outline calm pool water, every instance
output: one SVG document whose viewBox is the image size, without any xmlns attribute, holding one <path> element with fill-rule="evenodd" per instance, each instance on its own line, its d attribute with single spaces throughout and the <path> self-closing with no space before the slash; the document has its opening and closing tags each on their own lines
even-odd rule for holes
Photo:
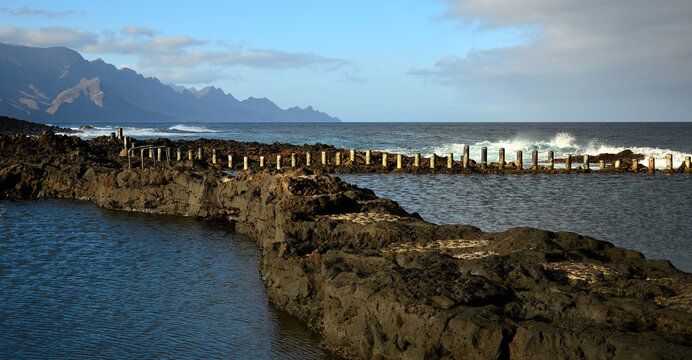
<svg viewBox="0 0 692 360">
<path fill-rule="evenodd" d="M 322 359 L 330 357 L 319 348 L 320 338 L 308 330 L 304 324 L 273 308 L 269 303 L 259 272 L 259 250 L 254 241 L 234 233 L 227 225 L 177 217 L 161 216 L 103 210 L 92 204 L 60 201 L 0 201 L 0 350 L 1 358 L 137 358 L 160 359 L 236 358 L 253 359 Z"/>
</svg>

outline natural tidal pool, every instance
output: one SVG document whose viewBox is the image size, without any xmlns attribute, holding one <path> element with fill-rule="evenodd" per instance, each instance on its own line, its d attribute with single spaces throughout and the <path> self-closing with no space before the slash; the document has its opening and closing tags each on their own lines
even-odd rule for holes
<svg viewBox="0 0 692 360">
<path fill-rule="evenodd" d="M 4 201 L 0 202 L 0 339 L 1 358 L 131 358 L 172 359 L 194 358 L 297 359 L 322 359 L 330 357 L 319 348 L 320 337 L 308 330 L 304 324 L 271 306 L 259 273 L 259 249 L 253 241 L 236 233 L 226 224 L 185 218 L 103 210 L 92 204 L 61 201 Z"/>
<path fill-rule="evenodd" d="M 372 190 L 379 196 L 395 200 L 409 212 L 417 212 L 426 220 L 440 224 L 466 224 L 476 226 L 485 231 L 503 231 L 513 227 L 531 227 L 555 231 L 570 231 L 611 242 L 618 246 L 642 252 L 648 259 L 666 259 L 682 270 L 692 273 L 692 179 L 689 174 L 568 174 L 520 174 L 491 174 L 423 175 L 390 173 L 386 174 L 343 174 L 338 176 L 344 180 Z"/>
</svg>

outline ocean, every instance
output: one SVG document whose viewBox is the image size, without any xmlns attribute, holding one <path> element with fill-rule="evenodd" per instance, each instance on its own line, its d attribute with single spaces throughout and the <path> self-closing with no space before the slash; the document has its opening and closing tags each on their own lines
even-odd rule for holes
<svg viewBox="0 0 692 360">
<path fill-rule="evenodd" d="M 343 148 L 363 150 L 369 149 L 411 155 L 415 153 L 445 155 L 452 152 L 456 160 L 460 160 L 464 145 L 471 146 L 471 159 L 480 159 L 480 148 L 488 147 L 488 161 L 497 161 L 499 147 L 505 148 L 508 160 L 513 162 L 517 150 L 523 150 L 525 157 L 530 156 L 531 150 L 539 150 L 539 161 L 546 161 L 548 150 L 554 151 L 555 157 L 562 157 L 566 154 L 579 155 L 585 154 L 616 153 L 626 149 L 655 158 L 658 168 L 665 168 L 665 154 L 671 153 L 677 165 L 687 156 L 692 155 L 692 123 L 375 123 L 283 124 L 264 123 L 256 124 L 243 123 L 163 124 L 93 124 L 94 130 L 84 130 L 80 136 L 85 138 L 108 135 L 122 126 L 126 135 L 138 138 L 154 138 L 163 137 L 171 139 L 215 138 L 266 143 L 280 142 L 300 145 L 319 143 L 328 144 Z M 57 124 L 75 129 L 84 124 Z"/>
<path fill-rule="evenodd" d="M 0 201 L 0 326 L 3 330 L 0 353 L 24 358 L 89 357 L 207 358 L 327 358 L 318 346 L 319 337 L 267 303 L 257 264 L 259 253 L 254 243 L 220 224 L 180 218 L 102 210 L 91 204 L 57 201 Z M 442 175 L 387 174 L 339 175 L 342 179 L 368 188 L 435 223 L 457 223 L 473 225 L 485 231 L 502 231 L 512 227 L 527 226 L 557 231 L 573 231 L 642 252 L 648 258 L 669 260 L 680 269 L 692 272 L 692 177 L 688 174 L 522 174 L 492 175 L 470 174 Z M 525 158 L 535 149 L 539 151 L 539 161 L 546 161 L 549 149 L 558 157 L 583 154 L 616 153 L 625 149 L 656 158 L 657 167 L 665 167 L 665 154 L 673 154 L 676 168 L 692 151 L 692 123 L 458 123 L 204 124 L 85 124 L 66 124 L 70 127 L 93 125 L 95 129 L 83 131 L 82 138 L 106 135 L 123 126 L 126 137 L 192 139 L 203 137 L 272 143 L 312 144 L 325 143 L 348 149 L 387 151 L 391 153 L 453 155 L 458 160 L 465 144 L 471 147 L 471 159 L 478 159 L 481 146 L 487 146 L 489 161 L 497 161 L 497 149 L 505 147 L 508 161 L 513 161 L 516 150 L 523 150 Z"/>
</svg>

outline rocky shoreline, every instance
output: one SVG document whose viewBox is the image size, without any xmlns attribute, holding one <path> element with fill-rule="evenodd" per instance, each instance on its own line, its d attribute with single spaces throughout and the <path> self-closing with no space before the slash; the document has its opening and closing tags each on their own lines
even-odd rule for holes
<svg viewBox="0 0 692 360">
<path fill-rule="evenodd" d="M 13 118 L 0 115 L 0 134 L 5 135 L 14 135 L 20 133 L 26 135 L 38 135 L 46 131 L 59 132 L 68 134 L 76 132 L 71 129 L 48 125 L 41 124 Z"/>
<path fill-rule="evenodd" d="M 237 231 L 255 238 L 261 249 L 260 270 L 271 301 L 322 334 L 325 348 L 346 358 L 381 359 L 509 359 L 526 358 L 685 359 L 692 353 L 692 275 L 674 268 L 669 262 L 646 260 L 640 253 L 572 233 L 517 228 L 498 233 L 486 233 L 470 225 L 435 225 L 403 210 L 398 204 L 326 174 L 331 168 L 245 171 L 230 176 L 223 165 L 197 160 L 174 162 L 168 166 L 127 169 L 127 159 L 119 156 L 122 142 L 106 137 L 84 140 L 48 132 L 36 137 L 0 135 L 0 199 L 32 198 L 58 198 L 86 200 L 111 209 L 222 219 L 234 223 Z M 249 154 L 251 149 L 267 154 L 296 152 L 292 145 L 273 144 L 267 145 L 204 140 L 185 142 L 151 141 L 169 146 L 219 148 L 224 145 Z M 333 148 L 320 144 L 310 147 L 311 151 Z"/>
</svg>

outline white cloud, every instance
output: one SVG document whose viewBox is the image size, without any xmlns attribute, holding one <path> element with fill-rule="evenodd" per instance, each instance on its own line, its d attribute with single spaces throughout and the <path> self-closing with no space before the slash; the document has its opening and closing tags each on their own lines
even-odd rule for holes
<svg viewBox="0 0 692 360">
<path fill-rule="evenodd" d="M 185 71 L 170 69 L 154 69 L 151 76 L 155 76 L 163 83 L 168 83 L 190 85 L 208 84 L 218 80 L 227 79 L 235 81 L 244 81 L 244 78 L 240 76 L 228 74 L 227 72 L 206 68 L 207 69 L 191 70 L 183 70 Z"/>
<path fill-rule="evenodd" d="M 0 25 L 0 42 L 29 46 L 64 46 L 79 49 L 90 44 L 96 43 L 99 35 L 81 29 L 61 27 L 60 26 L 35 29 L 20 28 L 8 25 Z"/>
<path fill-rule="evenodd" d="M 671 0 L 664 3 L 638 0 L 597 1 L 535 0 L 504 2 L 500 4 L 492 0 L 445 0 L 449 7 L 443 18 L 457 20 L 477 31 L 504 29 L 531 29 L 530 41 L 517 46 L 472 51 L 464 55 L 454 54 L 440 58 L 432 68 L 411 70 L 410 74 L 421 75 L 468 90 L 479 90 L 490 101 L 514 101 L 523 105 L 527 102 L 561 104 L 570 103 L 602 109 L 617 101 L 637 108 L 637 100 L 645 99 L 645 103 L 671 101 L 679 115 L 685 108 L 689 110 L 692 85 L 692 36 L 692 3 L 688 0 Z M 670 99 L 672 93 L 678 100 Z"/>
<path fill-rule="evenodd" d="M 30 29 L 11 26 L 0 26 L 0 42 L 29 46 L 66 46 L 81 52 L 102 55 L 110 54 L 127 55 L 134 57 L 138 67 L 143 68 L 169 82 L 192 84 L 199 84 L 225 78 L 234 78 L 226 73 L 228 67 L 243 67 L 271 69 L 283 69 L 319 66 L 332 70 L 350 64 L 344 60 L 325 57 L 309 53 L 283 51 L 271 49 L 257 49 L 243 50 L 242 45 L 232 46 L 224 43 L 218 51 L 219 44 L 211 44 L 206 40 L 198 39 L 187 36 L 158 36 L 154 30 L 142 27 L 126 26 L 119 33 L 111 30 L 104 30 L 98 34 L 75 28 L 57 27 Z"/>
<path fill-rule="evenodd" d="M 303 67 L 319 64 L 325 65 L 336 66 L 336 67 L 348 64 L 348 62 L 344 60 L 324 57 L 308 53 L 298 53 L 264 49 L 252 49 L 252 50 L 236 52 L 228 52 L 224 54 L 216 54 L 212 61 L 213 63 L 221 65 L 236 65 L 234 64 L 263 68 L 270 68 L 279 69 Z"/>
<path fill-rule="evenodd" d="M 136 36 L 141 36 L 154 37 L 157 33 L 156 31 L 145 27 L 133 26 L 134 25 L 129 25 L 122 29 L 121 28 L 121 33 L 125 35 Z"/>
<path fill-rule="evenodd" d="M 16 16 L 42 16 L 50 18 L 60 18 L 77 13 L 73 10 L 59 11 L 52 11 L 37 9 L 30 8 L 26 6 L 22 7 L 13 9 L 4 7 L 0 9 L 0 11 Z M 84 14 L 82 11 L 80 14 Z"/>
</svg>

